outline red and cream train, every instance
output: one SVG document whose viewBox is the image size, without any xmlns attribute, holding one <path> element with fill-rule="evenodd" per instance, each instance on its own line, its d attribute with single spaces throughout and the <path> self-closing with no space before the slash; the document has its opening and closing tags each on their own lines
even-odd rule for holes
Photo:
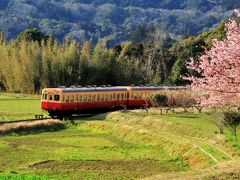
<svg viewBox="0 0 240 180">
<path fill-rule="evenodd" d="M 88 113 L 92 113 L 102 111 L 108 111 L 121 109 L 126 108 L 137 108 L 142 107 L 147 105 L 151 106 L 150 100 L 151 96 L 157 92 L 162 91 L 189 90 L 189 87 L 177 86 L 133 86 L 135 87 L 127 86 L 120 86 L 116 87 L 75 87 L 67 88 L 63 87 L 59 88 L 47 88 L 43 89 L 42 94 L 41 105 L 42 109 L 48 111 L 49 115 L 53 117 L 58 117 L 69 116 L 73 114 Z"/>
</svg>

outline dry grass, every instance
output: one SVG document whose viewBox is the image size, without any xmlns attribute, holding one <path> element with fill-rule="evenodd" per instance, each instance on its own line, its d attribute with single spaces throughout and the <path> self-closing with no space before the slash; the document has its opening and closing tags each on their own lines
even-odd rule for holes
<svg viewBox="0 0 240 180">
<path fill-rule="evenodd" d="M 61 121 L 57 120 L 40 120 L 42 121 L 28 122 L 22 122 L 18 123 L 4 124 L 0 126 L 0 135 L 3 135 L 11 133 L 15 133 L 19 134 L 24 133 L 34 133 L 42 131 L 52 131 L 62 129 L 65 127 L 63 123 Z"/>
</svg>

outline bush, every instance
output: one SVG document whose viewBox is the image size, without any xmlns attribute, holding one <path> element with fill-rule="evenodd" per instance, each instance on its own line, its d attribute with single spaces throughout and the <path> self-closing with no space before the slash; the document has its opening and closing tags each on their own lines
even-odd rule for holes
<svg viewBox="0 0 240 180">
<path fill-rule="evenodd" d="M 151 100 L 152 105 L 155 106 L 166 106 L 167 104 L 168 97 L 164 94 L 157 94 L 153 95 L 153 96 Z"/>
<path fill-rule="evenodd" d="M 225 126 L 227 126 L 233 134 L 235 138 L 235 139 L 237 143 L 237 131 L 240 124 L 240 114 L 239 112 L 227 111 L 229 112 L 224 112 L 224 122 L 223 122 Z"/>
<path fill-rule="evenodd" d="M 162 114 L 163 109 L 166 105 L 167 106 L 168 99 L 167 95 L 163 94 L 156 94 L 152 96 L 151 101 L 152 105 L 156 107 L 160 108 L 161 114 Z"/>
</svg>

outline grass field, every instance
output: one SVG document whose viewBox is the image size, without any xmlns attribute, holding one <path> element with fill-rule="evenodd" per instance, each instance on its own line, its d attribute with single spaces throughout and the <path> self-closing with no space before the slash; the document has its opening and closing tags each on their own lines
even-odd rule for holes
<svg viewBox="0 0 240 180">
<path fill-rule="evenodd" d="M 14 120 L 26 118 L 33 118 L 34 116 L 34 114 L 41 114 L 42 112 L 42 110 L 40 108 L 40 96 L 36 95 L 20 95 L 16 94 L 0 93 L 0 121 L 7 120 Z"/>
<path fill-rule="evenodd" d="M 234 141 L 231 134 L 226 130 L 226 135 L 219 134 L 217 127 L 209 121 L 211 117 L 205 113 L 200 114 L 191 112 L 159 115 L 158 111 L 151 110 L 148 115 L 145 111 L 139 110 L 126 112 L 117 112 L 102 114 L 96 116 L 79 118 L 72 122 L 64 122 L 67 128 L 59 131 L 24 135 L 14 134 L 0 136 L 0 179 L 69 179 L 133 179 L 137 178 L 156 179 L 171 179 L 175 178 L 180 179 L 186 179 L 200 178 L 204 179 L 219 178 L 239 179 L 240 175 L 240 148 Z M 9 115 L 18 118 L 16 114 L 11 114 L 10 108 L 19 108 L 19 114 L 24 114 L 31 115 L 32 112 L 28 111 L 24 108 L 24 104 L 19 103 L 19 106 L 9 103 L 4 104 L 2 100 L 3 99 L 7 102 L 15 101 L 16 97 L 13 95 L 10 96 L 5 94 L 0 96 L 0 109 L 1 113 L 3 106 Z M 38 98 L 21 97 L 27 106 L 34 108 L 35 112 L 39 111 L 37 101 L 39 102 Z M 240 140 L 240 134 L 238 136 Z"/>
</svg>

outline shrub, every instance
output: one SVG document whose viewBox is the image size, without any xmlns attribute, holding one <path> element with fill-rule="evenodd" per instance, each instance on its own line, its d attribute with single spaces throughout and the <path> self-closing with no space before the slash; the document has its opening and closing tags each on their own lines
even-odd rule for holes
<svg viewBox="0 0 240 180">
<path fill-rule="evenodd" d="M 235 139 L 237 143 L 237 131 L 240 124 L 240 114 L 239 112 L 227 111 L 229 112 L 224 112 L 224 125 L 228 127 L 233 134 L 235 138 Z"/>
<path fill-rule="evenodd" d="M 161 112 L 161 116 L 162 114 L 163 109 L 166 105 L 167 106 L 168 99 L 167 95 L 163 94 L 156 94 L 152 96 L 151 101 L 152 105 L 159 108 Z"/>
</svg>

